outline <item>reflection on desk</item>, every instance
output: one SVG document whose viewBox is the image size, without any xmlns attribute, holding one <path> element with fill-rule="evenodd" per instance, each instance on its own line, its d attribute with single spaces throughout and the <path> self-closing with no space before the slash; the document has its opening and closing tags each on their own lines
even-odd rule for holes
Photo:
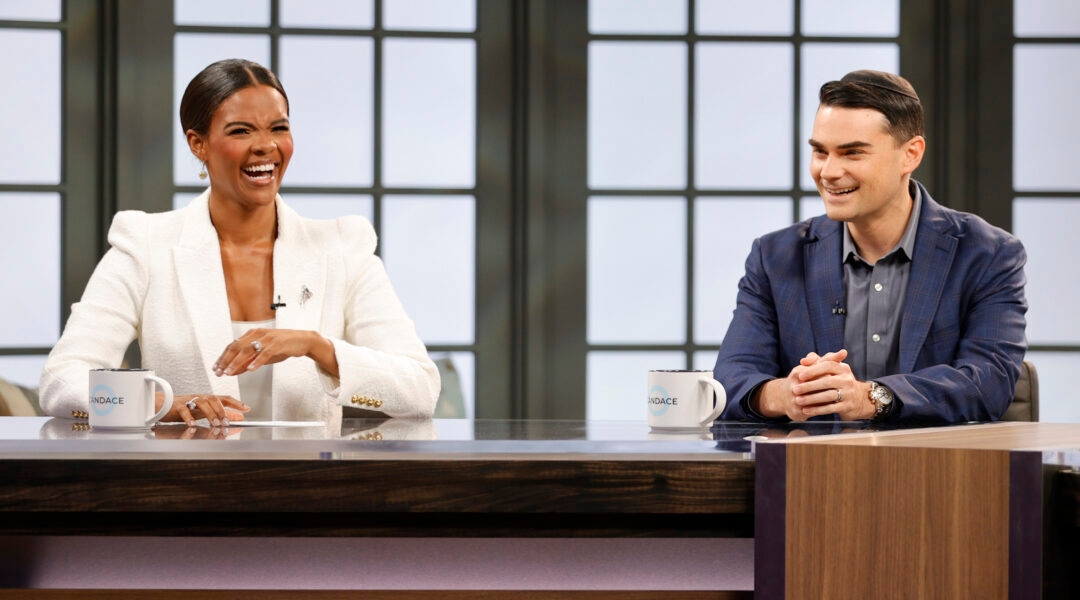
<svg viewBox="0 0 1080 600">
<path fill-rule="evenodd" d="M 125 440 L 129 441 L 166 440 L 267 440 L 334 439 L 374 441 L 387 440 L 436 440 L 437 436 L 433 421 L 429 419 L 345 419 L 339 432 L 329 432 L 328 428 L 320 426 L 233 427 L 219 428 L 202 425 L 188 427 L 181 423 L 159 424 L 152 428 L 129 430 L 93 430 L 87 422 L 62 418 L 50 418 L 40 425 L 39 440 Z"/>
</svg>

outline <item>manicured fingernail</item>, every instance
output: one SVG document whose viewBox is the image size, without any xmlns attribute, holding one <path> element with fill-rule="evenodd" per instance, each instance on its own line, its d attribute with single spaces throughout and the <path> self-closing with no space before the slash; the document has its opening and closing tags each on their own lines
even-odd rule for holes
<svg viewBox="0 0 1080 600">
<path fill-rule="evenodd" d="M 229 369 L 227 369 L 223 372 L 227 375 L 232 375 L 232 371 L 230 367 Z"/>
<path fill-rule="evenodd" d="M 227 427 L 231 424 L 227 418 L 222 420 L 222 426 Z"/>
<path fill-rule="evenodd" d="M 191 420 L 187 421 L 187 426 L 190 428 L 194 428 L 195 426 L 195 422 L 194 420 Z"/>
<path fill-rule="evenodd" d="M 223 373 L 223 372 L 220 368 L 216 368 L 214 371 L 216 375 L 220 377 Z"/>
<path fill-rule="evenodd" d="M 249 364 L 247 368 L 248 371 L 252 371 L 256 369 L 256 365 L 253 364 Z"/>
<path fill-rule="evenodd" d="M 213 420 L 213 424 L 217 427 L 219 427 L 221 424 L 220 420 L 218 418 L 214 418 Z"/>
</svg>

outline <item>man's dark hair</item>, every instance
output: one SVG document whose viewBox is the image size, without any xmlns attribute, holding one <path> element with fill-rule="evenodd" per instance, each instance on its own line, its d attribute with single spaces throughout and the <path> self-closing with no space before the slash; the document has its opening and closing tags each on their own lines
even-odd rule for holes
<svg viewBox="0 0 1080 600">
<path fill-rule="evenodd" d="M 277 90 L 285 100 L 288 115 L 288 98 L 279 80 L 273 72 L 259 64 L 244 59 L 226 59 L 211 64 L 194 77 L 188 85 L 181 100 L 179 112 L 183 131 L 192 130 L 201 135 L 205 135 L 208 131 L 214 113 L 225 100 L 240 89 L 260 85 L 268 85 Z"/>
<path fill-rule="evenodd" d="M 888 131 L 896 140 L 898 144 L 908 141 L 913 137 L 924 135 L 924 115 L 922 105 L 912 85 L 901 76 L 884 72 L 869 70 L 859 70 L 847 74 L 841 80 L 827 82 L 820 88 L 819 97 L 821 106 L 833 106 L 847 108 L 869 108 L 882 113 L 888 121 Z"/>
</svg>

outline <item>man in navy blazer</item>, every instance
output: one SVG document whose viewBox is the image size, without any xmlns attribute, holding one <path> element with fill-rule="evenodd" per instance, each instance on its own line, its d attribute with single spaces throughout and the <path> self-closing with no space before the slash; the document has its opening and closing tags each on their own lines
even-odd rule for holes
<svg viewBox="0 0 1080 600">
<path fill-rule="evenodd" d="M 911 176 L 925 152 L 922 105 L 910 83 L 895 74 L 858 70 L 823 86 L 813 128 L 811 172 L 826 207 L 827 217 L 813 218 L 754 240 L 739 287 L 737 305 L 713 372 L 729 393 L 723 420 L 862 420 L 943 423 L 998 420 L 1011 400 L 1026 348 L 1025 251 L 1018 239 L 975 216 L 942 207 Z"/>
</svg>

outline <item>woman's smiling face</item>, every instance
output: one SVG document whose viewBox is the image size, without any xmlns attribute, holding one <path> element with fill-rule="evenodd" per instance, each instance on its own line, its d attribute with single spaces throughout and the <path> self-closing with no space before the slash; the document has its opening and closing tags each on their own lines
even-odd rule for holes
<svg viewBox="0 0 1080 600">
<path fill-rule="evenodd" d="M 287 101 L 277 90 L 267 85 L 255 85 L 240 89 L 220 104 L 214 113 L 207 133 L 204 137 L 190 130 L 186 133 L 192 152 L 206 164 L 211 184 L 211 196 L 249 208 L 272 205 L 281 185 L 284 174 L 293 153 L 293 140 L 289 124 Z"/>
</svg>

